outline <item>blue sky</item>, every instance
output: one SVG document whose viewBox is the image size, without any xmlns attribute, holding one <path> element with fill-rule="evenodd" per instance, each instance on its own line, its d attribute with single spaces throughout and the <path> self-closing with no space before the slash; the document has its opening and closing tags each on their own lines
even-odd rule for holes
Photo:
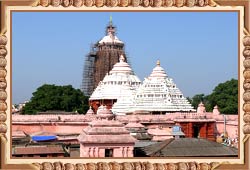
<svg viewBox="0 0 250 170">
<path fill-rule="evenodd" d="M 202 93 L 207 94 L 211 93 L 215 86 L 232 78 L 238 79 L 238 16 L 236 12 L 14 12 L 12 22 L 12 103 L 18 103 L 29 100 L 35 90 L 40 86 L 44 84 L 68 85 L 69 84 L 76 88 L 80 88 L 82 77 L 84 59 L 85 55 L 89 52 L 91 43 L 95 43 L 101 39 L 105 34 L 105 29 L 109 21 L 110 15 L 112 15 L 114 25 L 117 27 L 117 37 L 125 43 L 125 50 L 134 71 L 138 77 L 142 80 L 149 75 L 155 66 L 158 59 L 161 61 L 161 65 L 167 73 L 174 81 L 186 97 Z"/>
</svg>

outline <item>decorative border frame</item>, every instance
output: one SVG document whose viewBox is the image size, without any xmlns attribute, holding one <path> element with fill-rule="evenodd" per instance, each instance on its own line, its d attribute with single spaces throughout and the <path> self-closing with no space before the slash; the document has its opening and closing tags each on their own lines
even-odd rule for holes
<svg viewBox="0 0 250 170">
<path fill-rule="evenodd" d="M 216 168 L 217 169 L 240 169 L 244 170 L 250 169 L 250 158 L 249 154 L 250 146 L 250 138 L 249 140 L 250 132 L 250 0 L 237 0 L 239 1 L 231 0 L 1 0 L 0 3 L 1 14 L 0 39 L 0 152 L 1 156 L 0 161 L 0 169 L 32 169 L 51 170 L 55 169 L 60 170 L 113 170 L 166 170 L 174 169 L 191 170 L 208 170 Z M 6 58 L 7 52 L 7 46 L 9 42 L 6 35 L 6 8 L 9 6 L 39 6 L 46 7 L 50 6 L 57 7 L 61 6 L 64 7 L 68 7 L 72 6 L 77 8 L 82 6 L 89 7 L 95 6 L 99 8 L 104 7 L 124 7 L 128 7 L 132 8 L 137 7 L 143 7 L 146 11 L 148 7 L 156 7 L 155 9 L 159 8 L 178 7 L 205 7 L 207 6 L 214 7 L 219 6 L 244 6 L 244 37 L 242 40 L 244 47 L 242 53 L 245 58 L 243 62 L 244 70 L 242 74 L 244 79 L 243 84 L 243 109 L 244 113 L 243 118 L 244 123 L 243 127 L 244 139 L 244 164 L 225 164 L 218 162 L 205 163 L 189 162 L 165 163 L 139 162 L 129 162 L 119 163 L 115 162 L 79 163 L 74 164 L 70 163 L 66 163 L 64 164 L 59 161 L 53 163 L 49 162 L 26 164 L 7 164 L 6 161 L 5 154 L 7 145 L 6 144 L 7 137 L 6 136 L 8 126 L 6 125 L 6 121 L 11 116 L 7 114 L 8 105 L 6 103 L 8 95 L 6 89 L 10 82 L 7 82 L 6 76 L 8 75 L 6 67 L 8 62 Z"/>
</svg>

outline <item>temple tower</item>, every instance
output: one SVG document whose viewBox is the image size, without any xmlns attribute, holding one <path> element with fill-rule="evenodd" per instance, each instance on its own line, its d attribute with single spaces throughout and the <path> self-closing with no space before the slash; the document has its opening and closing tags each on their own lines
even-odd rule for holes
<svg viewBox="0 0 250 170">
<path fill-rule="evenodd" d="M 94 91 L 91 95 L 89 99 L 89 103 L 92 107 L 95 113 L 100 105 L 106 105 L 108 109 L 112 109 L 113 104 L 119 99 L 123 99 L 123 101 L 125 104 L 126 109 L 131 102 L 130 97 L 134 95 L 136 93 L 136 89 L 140 86 L 141 82 L 139 78 L 135 75 L 129 64 L 125 62 L 125 58 L 122 54 L 120 57 L 119 63 L 118 61 L 113 67 L 113 69 L 106 74 L 102 81 L 100 81 L 98 85 Z M 122 105 L 123 106 L 119 106 L 119 108 L 124 106 Z"/>
<path fill-rule="evenodd" d="M 124 43 L 117 38 L 116 33 L 116 29 L 112 22 L 112 18 L 111 17 L 109 23 L 106 29 L 106 35 L 102 39 L 92 46 L 91 51 L 88 55 L 86 55 L 84 66 L 82 83 L 81 88 L 85 95 L 90 96 L 101 80 L 103 80 L 104 76 L 112 69 L 113 65 L 119 61 L 119 59 L 120 55 L 124 55 L 125 61 L 127 61 L 124 50 Z"/>
<path fill-rule="evenodd" d="M 116 103 L 112 106 L 112 112 L 115 114 L 120 114 L 120 115 L 129 113 L 133 112 L 135 113 L 139 111 L 145 111 L 150 112 L 153 114 L 164 114 L 172 112 L 188 112 L 195 111 L 192 106 L 174 82 L 172 78 L 169 77 L 165 71 L 160 65 L 160 61 L 157 61 L 156 66 L 152 71 L 149 77 L 145 78 L 141 85 L 136 89 L 136 93 L 132 93 L 135 94 L 129 96 L 133 98 L 119 98 Z M 130 100 L 130 103 L 126 102 Z"/>
</svg>

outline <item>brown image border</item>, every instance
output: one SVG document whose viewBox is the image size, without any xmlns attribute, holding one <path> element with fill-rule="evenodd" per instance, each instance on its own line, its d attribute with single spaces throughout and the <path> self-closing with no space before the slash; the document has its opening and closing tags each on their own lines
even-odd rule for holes
<svg viewBox="0 0 250 170">
<path fill-rule="evenodd" d="M 172 0 L 173 4 L 166 4 L 167 0 L 0 0 L 1 27 L 0 28 L 0 155 L 0 170 L 3 169 L 50 169 L 52 170 L 57 168 L 66 170 L 71 169 L 78 170 L 83 169 L 87 170 L 92 169 L 112 170 L 117 168 L 121 170 L 134 170 L 138 166 L 143 170 L 168 170 L 170 166 L 175 167 L 176 170 L 179 169 L 187 170 L 191 169 L 191 165 L 194 164 L 196 169 L 204 170 L 205 169 L 209 170 L 212 169 L 231 169 L 250 170 L 250 158 L 249 154 L 250 146 L 250 138 L 249 140 L 250 132 L 250 0 L 237 0 L 239 1 L 231 0 Z M 9 6 L 39 6 L 46 7 L 50 6 L 57 7 L 79 7 L 83 6 L 88 7 L 95 6 L 100 8 L 105 7 L 110 7 L 111 12 L 113 7 L 129 7 L 126 11 L 130 8 L 141 7 L 147 11 L 147 7 L 154 7 L 155 12 L 159 8 L 167 10 L 170 6 L 168 5 L 176 7 L 192 7 L 197 6 L 201 8 L 207 6 L 211 7 L 222 6 L 240 6 L 244 7 L 244 33 L 244 38 L 241 40 L 244 46 L 243 52 L 239 50 L 240 57 L 243 53 L 244 59 L 243 64 L 244 68 L 243 73 L 243 81 L 243 100 L 244 102 L 240 109 L 244 111 L 243 120 L 243 126 L 242 130 L 244 134 L 244 164 L 232 164 L 217 162 L 206 163 L 188 162 L 167 163 L 139 162 L 126 162 L 126 160 L 122 163 L 118 163 L 113 160 L 109 162 L 98 162 L 78 163 L 74 164 L 70 163 L 61 163 L 59 159 L 57 162 L 51 162 L 47 161 L 42 163 L 35 163 L 35 158 L 33 164 L 8 164 L 6 161 L 6 154 L 5 154 L 7 146 L 6 141 L 7 139 L 6 134 L 8 127 L 6 124 L 6 119 L 11 119 L 7 112 L 8 107 L 12 108 L 6 104 L 8 94 L 6 90 L 7 86 L 11 86 L 10 83 L 5 79 L 8 73 L 6 67 L 8 62 L 6 58 L 7 53 L 11 53 L 11 51 L 7 51 L 7 47 L 8 43 L 12 43 L 6 38 L 6 8 Z M 75 160 L 81 162 L 79 158 Z"/>
</svg>

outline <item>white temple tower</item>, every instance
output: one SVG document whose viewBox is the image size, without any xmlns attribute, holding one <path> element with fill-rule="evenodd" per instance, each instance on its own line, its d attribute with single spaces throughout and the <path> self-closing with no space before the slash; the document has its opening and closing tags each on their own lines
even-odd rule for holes
<svg viewBox="0 0 250 170">
<path fill-rule="evenodd" d="M 114 65 L 112 70 L 108 73 L 106 75 L 103 80 L 99 83 L 97 87 L 91 95 L 89 100 L 90 104 L 95 112 L 100 105 L 106 105 L 108 109 L 111 109 L 113 105 L 117 100 L 122 99 L 124 103 L 132 101 L 128 101 L 129 97 L 134 95 L 136 93 L 136 89 L 138 88 L 141 83 L 140 79 L 135 75 L 128 63 L 127 64 L 123 55 L 121 55 L 119 61 L 119 62 Z"/>
<path fill-rule="evenodd" d="M 123 100 L 118 100 L 114 105 L 112 111 L 115 113 L 119 113 L 126 112 L 126 109 L 122 110 L 122 105 L 124 109 L 125 108 L 130 108 L 130 112 L 139 111 L 148 111 L 154 114 L 158 114 L 162 113 L 163 114 L 169 112 L 186 112 L 195 111 L 191 105 L 181 92 L 173 81 L 173 79 L 168 77 L 164 69 L 160 65 L 160 61 L 157 61 L 157 64 L 148 78 L 146 78 L 137 90 L 133 98 L 130 97 L 130 100 L 134 103 L 126 106 Z"/>
</svg>

